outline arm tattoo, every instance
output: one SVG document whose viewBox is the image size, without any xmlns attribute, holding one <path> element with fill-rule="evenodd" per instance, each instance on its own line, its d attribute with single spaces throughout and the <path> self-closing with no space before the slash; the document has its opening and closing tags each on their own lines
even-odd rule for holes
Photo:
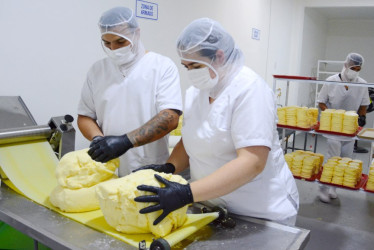
<svg viewBox="0 0 374 250">
<path fill-rule="evenodd" d="M 139 128 L 129 133 L 128 132 L 128 137 L 135 147 L 143 145 L 157 140 L 168 134 L 171 130 L 175 129 L 178 124 L 179 115 L 175 111 L 169 110 L 164 110 L 155 116 L 145 124 Z"/>
</svg>

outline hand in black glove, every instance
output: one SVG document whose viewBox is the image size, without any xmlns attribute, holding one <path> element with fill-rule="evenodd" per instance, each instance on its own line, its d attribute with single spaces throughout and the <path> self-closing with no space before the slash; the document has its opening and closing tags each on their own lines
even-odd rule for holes
<svg viewBox="0 0 374 250">
<path fill-rule="evenodd" d="M 358 122 L 359 126 L 363 127 L 364 125 L 365 127 L 366 121 L 366 116 L 364 115 L 360 115 L 358 119 Z"/>
<path fill-rule="evenodd" d="M 166 186 L 163 188 L 153 186 L 143 185 L 139 185 L 137 188 L 138 190 L 152 192 L 157 195 L 148 195 L 136 197 L 134 200 L 137 202 L 155 202 L 158 204 L 144 208 L 139 211 L 142 214 L 153 212 L 163 209 L 163 213 L 153 222 L 153 225 L 157 225 L 161 221 L 171 212 L 180 208 L 188 204 L 193 203 L 193 197 L 191 189 L 189 184 L 180 184 L 176 182 L 172 182 L 167 180 L 156 174 L 155 173 L 155 178 Z"/>
<path fill-rule="evenodd" d="M 134 146 L 128 138 L 126 134 L 125 135 L 119 136 L 106 136 L 91 143 L 88 153 L 91 157 L 93 160 L 105 163 L 106 162 L 122 155 L 128 150 Z"/>
<path fill-rule="evenodd" d="M 135 172 L 141 170 L 151 169 L 158 172 L 169 173 L 173 174 L 175 171 L 175 166 L 171 163 L 165 163 L 160 165 L 154 164 L 143 166 L 139 168 L 132 171 L 133 172 Z"/>
<path fill-rule="evenodd" d="M 91 147 L 98 142 L 103 139 L 105 138 L 102 136 L 96 136 L 94 137 L 93 138 L 89 146 L 90 147 Z"/>
</svg>

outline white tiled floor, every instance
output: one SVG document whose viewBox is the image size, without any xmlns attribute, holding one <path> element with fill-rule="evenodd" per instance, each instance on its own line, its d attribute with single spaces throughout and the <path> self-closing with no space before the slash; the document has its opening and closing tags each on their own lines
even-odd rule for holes
<svg viewBox="0 0 374 250">
<path fill-rule="evenodd" d="M 296 226 L 311 230 L 311 237 L 305 249 L 310 250 L 322 250 L 326 249 L 349 250 L 370 250 L 374 249 L 374 193 L 370 193 L 363 191 L 354 191 L 347 189 L 337 188 L 338 198 L 328 204 L 321 202 L 318 198 L 318 182 L 309 182 L 301 180 L 296 180 L 300 197 L 300 207 L 297 219 Z M 364 162 L 363 173 L 367 175 L 369 159 L 369 153 L 364 154 L 354 154 L 354 159 L 359 159 Z M 326 152 L 326 140 L 322 136 L 318 136 L 317 147 L 317 152 L 322 153 Z M 296 135 L 296 147 L 304 148 L 304 133 Z M 308 134 L 307 143 L 307 148 L 314 147 L 314 137 Z M 359 141 L 357 145 L 370 149 L 370 142 Z"/>
</svg>

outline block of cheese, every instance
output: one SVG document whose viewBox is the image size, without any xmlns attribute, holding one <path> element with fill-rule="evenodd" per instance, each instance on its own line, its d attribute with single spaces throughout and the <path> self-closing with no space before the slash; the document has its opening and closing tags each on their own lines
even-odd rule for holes
<svg viewBox="0 0 374 250">
<path fill-rule="evenodd" d="M 97 196 L 100 202 L 100 207 L 103 213 L 104 217 L 108 224 L 120 232 L 131 234 L 152 233 L 158 237 L 162 237 L 168 234 L 173 230 L 183 225 L 187 217 L 187 205 L 171 213 L 158 224 L 154 226 L 153 222 L 162 212 L 162 210 L 146 214 L 140 214 L 139 210 L 155 203 L 143 203 L 134 201 L 134 197 L 145 195 L 152 195 L 153 193 L 137 190 L 137 186 L 142 184 L 160 187 L 162 186 L 153 175 L 157 174 L 170 181 L 187 184 L 187 181 L 180 176 L 176 175 L 162 173 L 158 173 L 152 170 L 141 170 L 121 178 L 101 183 L 96 187 Z"/>
<path fill-rule="evenodd" d="M 86 188 L 75 189 L 63 188 L 62 186 L 58 185 L 52 192 L 50 196 L 50 202 L 61 210 L 67 212 L 84 212 L 91 211 L 99 209 L 99 202 L 96 197 L 96 193 L 95 191 L 96 185 Z"/>
<path fill-rule="evenodd" d="M 97 162 L 91 159 L 87 152 L 88 149 L 81 150 L 70 152 L 63 156 L 56 167 L 55 173 L 59 185 L 51 192 L 49 199 L 52 204 L 65 212 L 85 212 L 100 209 L 99 202 L 96 196 L 96 185 L 104 181 L 116 178 L 115 171 L 119 164 L 119 159 L 114 159 L 105 163 Z"/>
<path fill-rule="evenodd" d="M 86 187 L 90 187 L 101 182 L 105 180 L 111 179 L 116 169 L 119 165 L 119 159 L 114 159 L 105 163 L 98 162 L 91 159 L 91 157 L 87 154 L 88 149 L 81 150 L 70 152 L 63 156 L 59 162 L 56 168 L 56 175 L 58 183 L 63 187 L 74 189 Z"/>
</svg>

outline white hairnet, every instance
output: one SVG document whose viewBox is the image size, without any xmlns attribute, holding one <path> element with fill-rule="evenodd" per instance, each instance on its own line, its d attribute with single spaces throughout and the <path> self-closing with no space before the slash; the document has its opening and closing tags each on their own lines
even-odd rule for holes
<svg viewBox="0 0 374 250">
<path fill-rule="evenodd" d="M 344 65 L 348 68 L 355 66 L 362 66 L 364 62 L 364 59 L 360 54 L 356 53 L 351 53 L 349 54 L 348 54 L 345 62 Z"/>
<path fill-rule="evenodd" d="M 229 33 L 228 34 L 218 22 L 208 18 L 200 18 L 189 24 L 182 32 L 177 40 L 177 52 L 182 60 L 191 61 L 201 61 L 201 58 L 206 58 L 206 61 L 212 63 L 206 63 L 209 67 L 214 68 L 219 77 L 219 81 L 216 87 L 211 92 L 211 97 L 215 98 L 224 88 L 242 67 L 244 64 L 244 56 L 240 49 L 236 46 L 235 42 Z M 217 50 L 222 50 L 224 54 L 224 59 L 223 63 L 215 63 Z"/>
<path fill-rule="evenodd" d="M 138 24 L 135 18 L 134 11 L 126 7 L 115 7 L 104 12 L 101 17 L 98 24 L 102 35 L 111 34 L 119 36 L 124 38 L 130 42 L 132 47 L 132 51 L 135 55 L 134 60 L 127 64 L 120 66 L 125 69 L 129 69 L 145 54 L 145 50 L 143 45 L 140 39 L 140 29 Z"/>
<path fill-rule="evenodd" d="M 133 10 L 125 7 L 115 7 L 103 13 L 100 19 L 98 24 L 100 28 L 101 34 L 111 33 L 113 34 L 126 36 L 129 34 L 133 34 L 139 26 L 135 18 Z"/>
</svg>

